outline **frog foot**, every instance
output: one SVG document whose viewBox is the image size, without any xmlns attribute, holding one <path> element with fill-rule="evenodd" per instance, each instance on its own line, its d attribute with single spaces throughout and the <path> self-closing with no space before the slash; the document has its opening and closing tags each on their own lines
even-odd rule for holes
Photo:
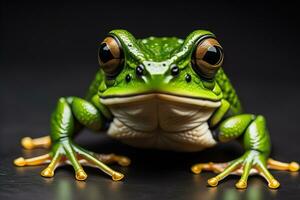
<svg viewBox="0 0 300 200">
<path fill-rule="evenodd" d="M 191 167 L 191 171 L 196 174 L 198 174 L 203 170 L 208 171 L 212 171 L 220 174 L 208 180 L 208 185 L 213 186 L 217 186 L 220 181 L 225 178 L 230 174 L 241 175 L 240 179 L 235 186 L 239 189 L 243 189 L 247 188 L 247 182 L 249 175 L 254 174 L 259 174 L 267 180 L 269 188 L 274 189 L 279 188 L 280 184 L 271 174 L 268 169 L 271 169 L 283 171 L 290 171 L 294 172 L 299 170 L 299 164 L 295 162 L 285 163 L 271 159 L 271 158 L 267 160 L 267 164 L 265 164 L 263 156 L 254 151 L 245 153 L 245 155 L 237 159 L 230 162 L 220 163 L 212 163 L 214 162 L 196 164 Z"/>
<path fill-rule="evenodd" d="M 51 141 L 50 136 L 43 136 L 45 137 L 34 138 L 34 139 L 30 137 L 25 137 L 21 139 L 21 144 L 24 149 L 28 149 L 29 150 L 39 148 L 50 148 L 51 146 Z"/>
<path fill-rule="evenodd" d="M 130 165 L 130 159 L 124 156 L 113 154 L 97 154 L 86 150 L 74 144 L 69 141 L 64 141 L 59 143 L 59 145 L 55 145 L 50 153 L 43 155 L 31 158 L 26 159 L 22 157 L 15 159 L 14 162 L 15 165 L 20 167 L 27 166 L 33 166 L 37 165 L 48 164 L 48 166 L 41 172 L 41 176 L 46 177 L 53 177 L 56 168 L 62 165 L 68 164 L 72 165 L 75 171 L 75 176 L 77 180 L 85 180 L 87 177 L 87 175 L 81 166 L 90 166 L 98 168 L 107 174 L 110 175 L 113 180 L 116 181 L 123 179 L 124 175 L 122 173 L 115 171 L 106 165 L 107 164 L 117 163 L 122 166 L 126 166 Z"/>
</svg>

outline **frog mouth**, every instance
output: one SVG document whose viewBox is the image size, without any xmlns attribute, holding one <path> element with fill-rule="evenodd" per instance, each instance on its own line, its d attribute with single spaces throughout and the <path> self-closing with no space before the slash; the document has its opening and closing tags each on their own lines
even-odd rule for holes
<svg viewBox="0 0 300 200">
<path fill-rule="evenodd" d="M 125 105 L 134 104 L 138 102 L 143 102 L 149 100 L 155 99 L 158 100 L 171 102 L 176 103 L 186 104 L 193 105 L 210 108 L 216 108 L 220 106 L 221 102 L 220 101 L 216 101 L 205 99 L 193 97 L 183 96 L 171 94 L 163 93 L 149 93 L 147 94 L 143 94 L 127 96 L 112 96 L 100 97 L 100 102 L 107 106 L 119 105 L 123 104 Z"/>
</svg>

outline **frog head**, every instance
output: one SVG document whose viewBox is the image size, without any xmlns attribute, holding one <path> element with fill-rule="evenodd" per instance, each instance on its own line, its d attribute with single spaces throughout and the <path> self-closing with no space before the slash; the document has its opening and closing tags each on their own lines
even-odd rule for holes
<svg viewBox="0 0 300 200">
<path fill-rule="evenodd" d="M 173 37 L 151 37 L 143 39 L 137 39 L 127 31 L 123 30 L 112 30 L 101 44 L 99 49 L 98 58 L 102 72 L 106 80 L 100 86 L 98 92 L 101 100 L 104 101 L 114 99 L 117 101 L 122 101 L 122 99 L 132 99 L 139 96 L 147 94 L 161 94 L 170 95 L 176 97 L 182 97 L 192 100 L 201 100 L 209 102 L 219 102 L 222 97 L 222 92 L 215 79 L 215 75 L 220 68 L 223 62 L 223 52 L 222 48 L 212 33 L 204 30 L 197 30 L 188 35 L 185 40 Z"/>
</svg>

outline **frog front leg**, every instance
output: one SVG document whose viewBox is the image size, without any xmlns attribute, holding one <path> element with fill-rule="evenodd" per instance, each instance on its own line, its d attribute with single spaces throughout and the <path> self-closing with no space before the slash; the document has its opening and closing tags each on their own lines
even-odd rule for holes
<svg viewBox="0 0 300 200">
<path fill-rule="evenodd" d="M 215 136 L 216 139 L 221 142 L 226 142 L 237 138 L 241 139 L 245 152 L 241 157 L 230 162 L 217 164 L 215 163 L 202 163 L 192 166 L 191 170 L 197 174 L 201 172 L 201 170 L 208 170 L 218 172 L 218 175 L 208 180 L 208 184 L 211 186 L 217 186 L 219 182 L 230 174 L 241 174 L 241 179 L 237 182 L 236 187 L 242 189 L 247 188 L 247 182 L 249 174 L 259 174 L 265 178 L 268 182 L 268 186 L 275 189 L 280 186 L 279 182 L 272 176 L 268 169 L 298 171 L 300 166 L 295 162 L 287 163 L 283 163 L 269 158 L 270 150 L 271 146 L 268 131 L 266 127 L 266 122 L 264 117 L 260 115 L 257 116 L 249 114 L 236 115 L 225 120 L 221 123 Z"/>
<path fill-rule="evenodd" d="M 51 117 L 51 129 L 50 142 L 47 136 L 42 138 L 34 139 L 26 138 L 28 139 L 23 140 L 23 146 L 27 141 L 27 147 L 31 148 L 38 147 L 47 147 L 52 143 L 50 152 L 47 154 L 29 159 L 19 158 L 14 161 L 14 164 L 18 166 L 28 166 L 44 164 L 49 164 L 41 173 L 42 176 L 47 177 L 53 177 L 55 169 L 60 165 L 66 164 L 70 164 L 73 166 L 75 173 L 76 180 L 84 180 L 88 177 L 83 169 L 82 165 L 87 165 L 97 167 L 107 174 L 111 176 L 113 180 L 121 180 L 125 175 L 115 171 L 106 165 L 106 163 L 118 162 L 121 165 L 126 166 L 130 164 L 130 160 L 125 157 L 112 154 L 106 155 L 93 153 L 82 148 L 75 144 L 72 138 L 75 133 L 83 126 L 87 127 L 94 130 L 99 130 L 103 127 L 104 119 L 103 114 L 106 115 L 105 110 L 95 101 L 89 102 L 83 99 L 75 97 L 69 97 L 67 98 L 60 98 L 56 108 Z"/>
</svg>

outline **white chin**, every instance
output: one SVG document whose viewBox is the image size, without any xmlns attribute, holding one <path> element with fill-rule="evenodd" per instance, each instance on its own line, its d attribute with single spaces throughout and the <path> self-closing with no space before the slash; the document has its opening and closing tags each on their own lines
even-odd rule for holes
<svg viewBox="0 0 300 200">
<path fill-rule="evenodd" d="M 161 148 L 182 150 L 187 147 L 191 148 L 195 144 L 197 148 L 193 147 L 193 149 L 200 149 L 203 147 L 212 145 L 215 141 L 213 140 L 208 126 L 207 121 L 215 110 L 221 105 L 220 101 L 215 102 L 207 100 L 177 96 L 166 94 L 153 93 L 128 97 L 118 97 L 103 99 L 100 101 L 109 108 L 113 114 L 115 118 L 108 131 L 108 135 L 121 140 L 127 143 L 135 146 Z M 176 141 L 176 145 L 174 145 L 174 140 Z"/>
</svg>

